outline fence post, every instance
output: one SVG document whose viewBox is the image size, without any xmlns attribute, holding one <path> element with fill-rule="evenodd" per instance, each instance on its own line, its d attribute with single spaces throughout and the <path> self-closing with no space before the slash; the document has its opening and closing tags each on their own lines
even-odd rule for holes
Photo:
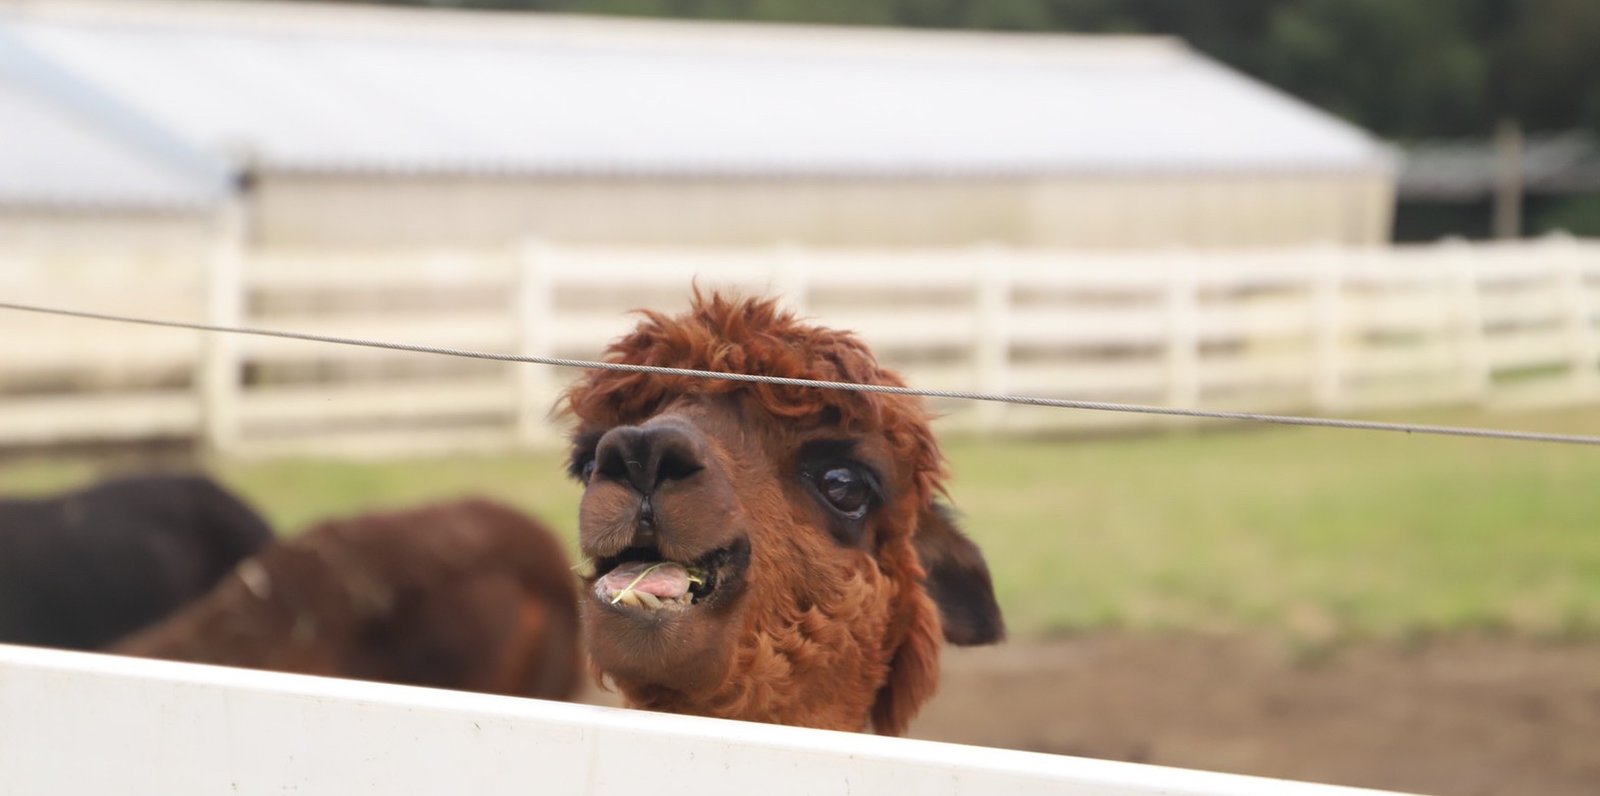
<svg viewBox="0 0 1600 796">
<path fill-rule="evenodd" d="M 975 248 L 973 255 L 974 277 L 976 281 L 975 323 L 976 343 L 974 351 L 975 367 L 979 391 L 1005 394 L 1009 389 L 1009 370 L 1011 351 L 1010 317 L 1012 280 L 1009 254 L 997 244 L 985 243 Z M 997 402 L 981 400 L 975 408 L 976 425 L 979 430 L 991 432 L 999 430 L 1005 422 L 1007 405 Z"/>
<path fill-rule="evenodd" d="M 241 362 L 237 335 L 211 332 L 202 334 L 200 368 L 196 378 L 200 411 L 202 445 L 212 455 L 224 455 L 237 450 L 240 432 L 238 416 Z M 242 326 L 248 286 L 245 279 L 246 233 L 243 204 L 236 198 L 226 201 L 216 214 L 214 234 L 205 261 L 204 287 L 206 324 L 222 326 Z"/>
<path fill-rule="evenodd" d="M 1590 305 L 1581 248 L 1570 235 L 1558 233 L 1547 237 L 1544 243 L 1551 251 L 1557 263 L 1560 292 L 1565 302 L 1564 323 L 1570 359 L 1570 379 L 1577 397 L 1586 397 L 1600 390 L 1600 343 L 1593 325 L 1593 309 Z"/>
<path fill-rule="evenodd" d="M 787 241 L 776 245 L 772 258 L 772 285 L 781 302 L 797 316 L 805 316 L 808 311 L 809 272 L 813 261 L 805 250 L 793 242 Z"/>
<path fill-rule="evenodd" d="M 528 240 L 520 246 L 515 267 L 517 287 L 513 310 L 516 322 L 518 353 L 528 356 L 552 356 L 555 350 L 553 333 L 554 281 L 553 249 L 544 241 Z M 514 367 L 515 423 L 515 433 L 518 444 L 528 447 L 550 447 L 560 439 L 548 420 L 557 394 L 551 366 L 518 362 Z"/>
<path fill-rule="evenodd" d="M 1487 401 L 1492 385 L 1492 375 L 1487 353 L 1486 335 L 1482 315 L 1480 286 L 1471 246 L 1460 240 L 1451 240 L 1440 244 L 1451 277 L 1457 341 L 1461 366 L 1461 386 L 1464 399 L 1481 404 Z"/>
<path fill-rule="evenodd" d="M 1200 374 L 1201 358 L 1201 342 L 1199 313 L 1200 285 L 1194 257 L 1169 255 L 1165 301 L 1167 322 L 1166 371 L 1167 381 L 1166 404 L 1178 408 L 1198 408 L 1201 398 Z"/>
<path fill-rule="evenodd" d="M 1329 412 L 1342 410 L 1344 401 L 1343 388 L 1344 363 L 1341 343 L 1344 332 L 1344 309 L 1342 265 L 1332 249 L 1318 249 L 1315 254 L 1312 293 L 1314 351 L 1313 396 L 1314 405 L 1320 410 Z"/>
</svg>

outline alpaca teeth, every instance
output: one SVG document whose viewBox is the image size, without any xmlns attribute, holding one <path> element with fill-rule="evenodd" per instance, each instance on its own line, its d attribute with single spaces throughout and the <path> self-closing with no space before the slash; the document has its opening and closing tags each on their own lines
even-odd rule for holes
<svg viewBox="0 0 1600 796">
<path fill-rule="evenodd" d="M 620 604 L 653 610 L 660 610 L 664 608 L 683 609 L 695 604 L 697 598 L 691 593 L 686 593 L 677 597 L 661 597 L 651 593 L 630 588 L 610 595 L 607 600 L 612 604 Z"/>
</svg>

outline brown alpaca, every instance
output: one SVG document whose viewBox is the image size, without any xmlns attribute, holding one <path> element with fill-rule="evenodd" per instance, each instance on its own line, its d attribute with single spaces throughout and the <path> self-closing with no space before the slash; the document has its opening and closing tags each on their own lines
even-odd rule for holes
<svg viewBox="0 0 1600 796">
<path fill-rule="evenodd" d="M 615 684 L 630 705 L 648 709 L 836 729 L 899 734 L 936 687 L 941 637 L 959 644 L 993 643 L 1004 633 L 984 558 L 937 502 L 945 472 L 923 404 L 913 397 L 595 370 L 568 392 L 565 406 L 577 419 L 571 470 L 586 486 L 580 510 L 581 547 L 594 566 L 583 603 L 592 668 Z M 674 318 L 652 313 L 607 351 L 611 362 L 890 385 L 902 385 L 852 334 L 802 324 L 769 301 L 697 296 L 689 313 Z"/>
<path fill-rule="evenodd" d="M 569 699 L 576 689 L 579 670 L 577 593 L 566 557 L 551 531 L 518 511 L 485 500 L 462 500 L 397 512 L 369 514 L 320 524 L 242 563 L 211 594 L 161 624 L 127 638 L 111 651 L 130 655 L 554 699 Z"/>
</svg>

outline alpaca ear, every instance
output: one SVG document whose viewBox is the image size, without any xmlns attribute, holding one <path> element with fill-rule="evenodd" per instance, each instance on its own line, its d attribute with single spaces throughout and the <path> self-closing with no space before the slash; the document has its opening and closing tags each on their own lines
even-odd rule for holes
<svg viewBox="0 0 1600 796">
<path fill-rule="evenodd" d="M 894 652 L 887 681 L 877 695 L 870 720 L 876 733 L 895 736 L 904 733 L 918 709 L 931 697 L 938 683 L 941 626 L 944 639 L 959 645 L 994 644 L 1004 636 L 1004 626 L 985 561 L 975 544 L 957 529 L 951 510 L 935 503 L 923 511 L 911 545 L 925 573 L 920 589 L 910 584 L 903 584 L 901 615 L 894 621 L 907 632 Z"/>
<path fill-rule="evenodd" d="M 1003 617 L 994 594 L 990 573 L 980 550 L 957 526 L 951 509 L 939 503 L 934 503 L 923 511 L 913 543 L 921 564 L 926 573 L 924 584 L 929 595 L 938 607 L 945 639 L 953 644 L 965 646 L 997 643 L 1005 637 Z"/>
</svg>

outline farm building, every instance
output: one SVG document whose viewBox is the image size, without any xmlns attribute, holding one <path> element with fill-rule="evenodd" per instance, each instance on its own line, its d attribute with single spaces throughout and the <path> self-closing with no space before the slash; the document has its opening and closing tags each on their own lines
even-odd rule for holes
<svg viewBox="0 0 1600 796">
<path fill-rule="evenodd" d="M 1367 134 L 1164 38 L 960 33 L 606 19 L 530 14 L 261 3 L 103 2 L 0 2 L 0 54 L 32 65 L 5 71 L 6 92 L 72 106 L 83 135 L 37 134 L 49 160 L 75 164 L 68 146 L 97 144 L 172 160 L 226 160 L 242 179 L 250 242 L 256 247 L 501 246 L 532 237 L 557 242 L 669 245 L 943 246 L 979 243 L 1094 248 L 1255 246 L 1310 243 L 1371 244 L 1388 240 L 1395 172 L 1388 149 Z M 105 190 L 86 168 L 48 171 L 75 200 Z M 12 117 L 30 112 L 13 102 L 0 105 L 0 128 L 16 130 Z M 0 193 L 13 192 L 18 173 L 0 169 Z"/>
<path fill-rule="evenodd" d="M 0 29 L 0 130 L 4 130 L 0 156 L 0 250 L 11 254 L 110 243 L 131 252 L 161 253 L 190 248 L 203 239 L 230 188 L 227 163 L 184 142 L 162 127 L 125 108 L 45 58 L 21 46 Z"/>
<path fill-rule="evenodd" d="M 23 47 L 0 30 L 0 298 L 94 311 L 138 310 L 175 319 L 198 320 L 204 308 L 203 266 L 228 228 L 232 174 L 224 161 L 192 146 Z M 0 313 L 0 437 L 9 443 L 34 444 L 59 441 L 62 423 L 78 429 L 76 439 L 97 438 L 109 429 L 129 428 L 135 436 L 180 435 L 194 428 L 199 413 L 184 400 L 146 400 L 149 394 L 184 390 L 200 342 L 144 329 L 126 329 L 106 336 L 69 319 Z M 133 396 L 88 394 L 86 398 L 63 396 L 79 389 L 126 388 Z"/>
</svg>

